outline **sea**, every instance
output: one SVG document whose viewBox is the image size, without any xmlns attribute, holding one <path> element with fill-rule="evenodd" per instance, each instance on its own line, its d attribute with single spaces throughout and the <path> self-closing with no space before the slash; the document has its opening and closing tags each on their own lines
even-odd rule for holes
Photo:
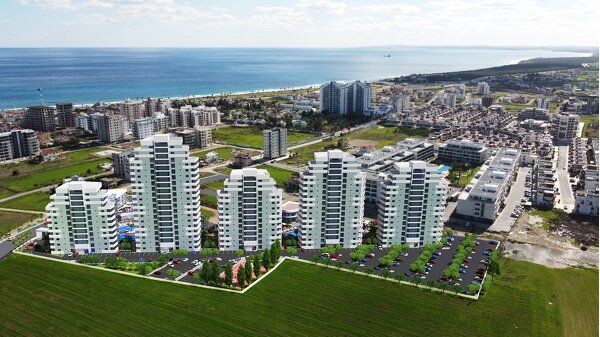
<svg viewBox="0 0 600 337">
<path fill-rule="evenodd" d="M 0 109 L 19 108 L 43 103 L 72 102 L 79 105 L 100 102 L 110 102 L 149 97 L 177 97 L 279 89 L 301 87 L 332 81 L 373 80 L 417 73 L 430 73 L 477 69 L 514 63 L 526 59 L 538 57 L 552 57 L 583 56 L 588 54 L 534 48 L 464 47 L 371 47 L 338 49 L 258 48 L 82 48 L 0 48 Z"/>
</svg>

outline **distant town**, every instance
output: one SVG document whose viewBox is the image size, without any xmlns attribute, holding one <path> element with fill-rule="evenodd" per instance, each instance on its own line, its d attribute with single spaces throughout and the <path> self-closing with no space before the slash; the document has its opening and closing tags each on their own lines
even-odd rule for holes
<svg viewBox="0 0 600 337">
<path fill-rule="evenodd" d="M 0 206 L 4 214 L 21 214 L 3 234 L 11 238 L 12 246 L 2 251 L 4 255 L 14 248 L 37 255 L 115 268 L 133 263 L 132 271 L 151 277 L 242 289 L 276 264 L 281 255 L 341 267 L 406 282 L 423 283 L 475 297 L 485 290 L 484 281 L 501 241 L 506 254 L 529 261 L 550 242 L 572 256 L 544 262 L 577 266 L 597 265 L 599 188 L 598 175 L 598 69 L 585 64 L 575 69 L 492 75 L 465 81 L 428 83 L 411 77 L 411 84 L 394 81 L 331 82 L 311 88 L 178 99 L 150 98 L 80 106 L 68 103 L 42 105 L 3 111 L 0 121 Z M 474 240 L 469 231 L 489 237 L 491 241 Z M 438 258 L 448 259 L 448 265 L 435 265 Z M 528 252 L 518 245 L 538 247 Z M 473 261 L 462 253 L 478 254 Z M 167 260 L 164 254 L 179 256 Z"/>
</svg>

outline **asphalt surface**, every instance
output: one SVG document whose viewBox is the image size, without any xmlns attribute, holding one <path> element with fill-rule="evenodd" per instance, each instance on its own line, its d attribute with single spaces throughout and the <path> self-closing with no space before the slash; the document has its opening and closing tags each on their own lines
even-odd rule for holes
<svg viewBox="0 0 600 337">
<path fill-rule="evenodd" d="M 5 258 L 6 256 L 10 255 L 15 247 L 10 239 L 7 239 L 0 242 L 0 260 Z M 35 230 L 43 225 L 41 223 L 34 226 L 24 230 L 18 233 L 15 237 L 27 232 L 29 233 L 28 240 L 34 239 L 35 235 Z"/>
<path fill-rule="evenodd" d="M 568 211 L 572 211 L 575 205 L 574 195 L 569 180 L 570 178 L 568 170 L 568 163 L 569 149 L 568 145 L 562 145 L 557 147 L 558 152 L 557 175 L 557 180 L 559 191 L 560 196 L 560 200 L 556 205 L 562 209 L 566 206 Z"/>
<path fill-rule="evenodd" d="M 515 181 L 512 185 L 509 194 L 505 199 L 505 205 L 503 209 L 497 217 L 493 224 L 488 229 L 489 231 L 498 232 L 509 232 L 517 219 L 517 218 L 511 216 L 517 205 L 521 204 L 521 199 L 525 198 L 524 194 L 526 190 L 530 190 L 530 188 L 526 188 L 525 183 L 526 177 L 531 174 L 531 169 L 527 167 L 520 167 Z"/>
</svg>

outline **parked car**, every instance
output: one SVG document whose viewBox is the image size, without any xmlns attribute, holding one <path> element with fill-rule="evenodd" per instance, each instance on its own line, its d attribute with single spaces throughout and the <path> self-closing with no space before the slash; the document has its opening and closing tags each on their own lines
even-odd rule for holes
<svg viewBox="0 0 600 337">
<path fill-rule="evenodd" d="M 153 275 L 158 276 L 162 275 L 161 274 L 161 272 L 159 271 L 157 271 L 153 273 Z"/>
<path fill-rule="evenodd" d="M 368 256 L 366 257 L 370 258 L 374 258 L 376 256 L 372 253 L 370 253 L 366 255 Z"/>
</svg>

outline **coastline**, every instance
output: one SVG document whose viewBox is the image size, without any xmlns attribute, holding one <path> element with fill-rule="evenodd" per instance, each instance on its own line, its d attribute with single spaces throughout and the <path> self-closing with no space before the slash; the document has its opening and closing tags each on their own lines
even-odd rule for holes
<svg viewBox="0 0 600 337">
<path fill-rule="evenodd" d="M 305 85 L 275 88 L 260 89 L 241 91 L 227 92 L 200 94 L 195 94 L 183 96 L 148 96 L 159 99 L 180 100 L 194 99 L 212 97 L 237 96 L 253 94 L 270 93 L 285 91 L 291 91 L 307 89 L 316 89 L 323 83 L 314 83 Z M 544 60 L 561 59 L 561 57 L 538 57 L 534 58 L 527 58 L 511 60 L 507 63 L 489 68 L 469 69 L 465 69 L 458 71 L 452 71 L 433 73 L 427 73 L 419 74 L 415 73 L 408 75 L 399 75 L 395 77 L 390 77 L 371 79 L 358 79 L 369 83 L 382 82 L 393 82 L 397 79 L 414 75 L 424 76 L 441 75 L 447 75 L 466 72 L 484 71 L 488 69 L 492 69 L 526 64 L 540 60 Z M 95 103 L 116 104 L 121 103 L 130 98 L 126 98 L 122 100 L 112 101 L 103 101 L 73 104 L 74 108 L 85 108 L 92 107 Z M 0 108 L 0 113 L 21 111 L 27 109 L 27 107 Z M 594 52 L 576 51 L 582 56 L 570 57 L 565 58 L 578 58 L 576 57 L 587 58 L 597 56 Z M 469 80 L 465 80 L 462 82 L 469 82 Z"/>
</svg>

